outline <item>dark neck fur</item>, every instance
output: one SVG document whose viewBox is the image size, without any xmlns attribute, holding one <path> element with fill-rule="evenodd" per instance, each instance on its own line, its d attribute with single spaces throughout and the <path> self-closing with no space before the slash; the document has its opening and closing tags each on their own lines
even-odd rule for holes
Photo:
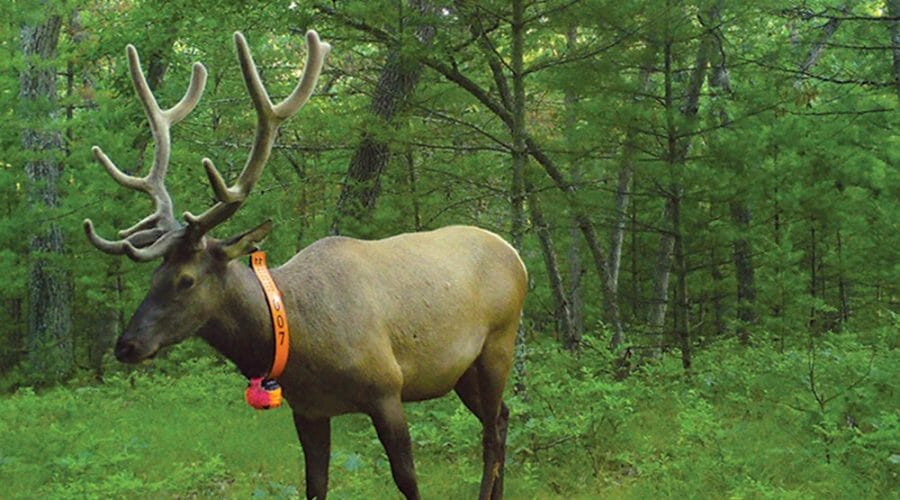
<svg viewBox="0 0 900 500">
<path fill-rule="evenodd" d="M 265 376 L 272 365 L 274 346 L 272 324 L 264 293 L 253 271 L 239 259 L 229 263 L 222 284 L 222 303 L 218 312 L 198 332 L 200 337 L 234 363 L 247 378 Z"/>
</svg>

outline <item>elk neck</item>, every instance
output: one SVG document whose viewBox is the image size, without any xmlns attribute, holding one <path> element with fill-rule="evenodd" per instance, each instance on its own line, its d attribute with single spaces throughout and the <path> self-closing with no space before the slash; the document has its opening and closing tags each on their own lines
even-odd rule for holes
<svg viewBox="0 0 900 500">
<path fill-rule="evenodd" d="M 253 271 L 240 258 L 228 263 L 222 285 L 222 300 L 217 311 L 209 321 L 199 330 L 198 335 L 219 352 L 236 364 L 237 368 L 248 378 L 266 375 L 272 366 L 274 351 L 273 328 L 269 310 L 263 290 Z M 276 274 L 273 269 L 273 279 Z"/>
</svg>

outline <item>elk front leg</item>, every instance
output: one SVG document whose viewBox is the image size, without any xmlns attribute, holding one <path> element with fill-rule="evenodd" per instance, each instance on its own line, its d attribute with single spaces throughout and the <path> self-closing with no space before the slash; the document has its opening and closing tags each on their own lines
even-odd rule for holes
<svg viewBox="0 0 900 500">
<path fill-rule="evenodd" d="M 296 430 L 304 453 L 305 463 L 306 497 L 310 500 L 315 499 L 322 500 L 326 498 L 328 482 L 328 472 L 330 453 L 330 419 L 306 419 L 294 411 L 293 416 Z"/>
<path fill-rule="evenodd" d="M 420 498 L 418 490 L 411 448 L 411 441 L 407 423 L 399 395 L 378 402 L 369 414 L 376 429 L 379 438 L 387 453 L 396 485 L 408 500 L 416 500 Z"/>
</svg>

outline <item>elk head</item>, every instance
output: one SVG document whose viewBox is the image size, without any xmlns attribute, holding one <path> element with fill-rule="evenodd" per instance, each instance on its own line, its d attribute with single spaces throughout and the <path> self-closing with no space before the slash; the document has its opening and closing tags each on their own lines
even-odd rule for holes
<svg viewBox="0 0 900 500">
<path fill-rule="evenodd" d="M 233 35 L 244 80 L 257 115 L 256 135 L 247 160 L 235 183 L 229 187 L 209 157 L 202 161 L 217 202 L 198 217 L 185 211 L 183 224 L 174 217 L 172 200 L 164 184 L 171 148 L 170 129 L 192 111 L 202 96 L 207 76 L 204 66 L 196 62 L 188 89 L 182 99 L 172 108 L 161 110 L 147 84 L 136 50 L 129 44 L 126 49 L 132 81 L 146 114 L 155 143 L 153 164 L 145 177 L 136 177 L 123 173 L 96 145 L 92 150 L 95 157 L 115 181 L 125 187 L 144 192 L 150 196 L 155 206 L 154 212 L 130 227 L 119 232 L 119 240 L 111 241 L 98 236 L 90 219 L 84 220 L 84 229 L 91 243 L 100 250 L 109 254 L 124 255 L 140 263 L 162 257 L 163 261 L 153 274 L 150 290 L 117 343 L 114 354 L 122 362 L 136 362 L 154 355 L 161 347 L 182 341 L 203 326 L 221 305 L 221 290 L 229 261 L 250 252 L 271 230 L 269 221 L 236 237 L 226 240 L 213 239 L 208 233 L 235 213 L 245 201 L 261 175 L 281 123 L 296 113 L 311 96 L 330 46 L 322 42 L 313 30 L 307 33 L 308 54 L 304 72 L 293 92 L 277 105 L 273 105 L 261 81 L 246 41 L 239 32 Z"/>
</svg>

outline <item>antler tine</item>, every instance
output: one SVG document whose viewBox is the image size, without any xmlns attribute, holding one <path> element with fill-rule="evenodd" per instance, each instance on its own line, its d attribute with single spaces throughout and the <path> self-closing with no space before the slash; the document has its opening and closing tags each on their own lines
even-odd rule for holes
<svg viewBox="0 0 900 500">
<path fill-rule="evenodd" d="M 170 127 L 184 119 L 194 108 L 202 96 L 207 78 L 206 68 L 200 63 L 194 64 L 189 86 L 181 100 L 175 105 L 165 110 L 161 109 L 148 85 L 141 67 L 137 50 L 129 44 L 126 51 L 132 82 L 147 117 L 155 144 L 153 163 L 147 175 L 141 178 L 123 173 L 97 145 L 92 149 L 94 156 L 116 182 L 128 188 L 145 192 L 152 198 L 155 208 L 153 213 L 132 226 L 119 232 L 120 241 L 109 241 L 97 235 L 90 220 L 85 219 L 84 228 L 90 241 L 100 250 L 110 254 L 125 255 L 136 261 L 148 261 L 163 255 L 176 242 L 172 235 L 182 227 L 174 217 L 172 201 L 164 183 L 171 150 Z"/>
<path fill-rule="evenodd" d="M 108 157 L 99 146 L 92 146 L 92 152 L 95 158 L 106 170 L 109 175 L 117 182 L 121 185 L 130 189 L 146 191 L 146 182 L 141 178 L 136 177 L 123 173 Z"/>
<path fill-rule="evenodd" d="M 287 119 L 298 111 L 308 100 L 312 94 L 323 66 L 325 57 L 331 49 L 330 44 L 321 42 L 319 36 L 313 29 L 306 33 L 308 50 L 306 63 L 303 76 L 291 94 L 280 103 L 274 107 L 274 112 L 280 119 Z"/>
<path fill-rule="evenodd" d="M 332 47 L 328 44 L 321 42 L 315 31 L 310 30 L 307 34 L 308 53 L 303 75 L 291 94 L 278 104 L 273 106 L 264 85 L 261 81 L 246 40 L 242 34 L 237 32 L 233 35 L 239 61 L 245 83 L 257 114 L 258 121 L 255 139 L 247 160 L 234 185 L 229 187 L 210 159 L 204 157 L 203 164 L 217 200 L 216 204 L 197 217 L 186 211 L 184 215 L 195 235 L 201 236 L 230 217 L 243 203 L 259 179 L 270 154 L 280 124 L 295 114 L 308 100 L 312 93 L 323 66 L 325 57 Z"/>
<path fill-rule="evenodd" d="M 169 231 L 164 233 L 149 246 L 144 248 L 137 248 L 130 244 L 126 244 L 125 249 L 127 255 L 133 260 L 139 262 L 144 262 L 151 261 L 157 258 L 164 256 L 170 248 L 176 244 L 178 240 L 176 237 L 177 231 Z"/>
<path fill-rule="evenodd" d="M 159 234 L 155 236 L 155 240 L 147 248 L 140 248 L 136 246 L 137 239 L 133 245 L 132 238 L 115 241 L 108 240 L 99 236 L 94 229 L 91 219 L 85 219 L 83 224 L 85 232 L 89 239 L 96 248 L 106 253 L 116 255 L 128 255 L 133 261 L 144 262 L 153 260 L 165 254 L 168 249 L 175 241 L 172 237 L 175 233 L 174 231 L 164 232 L 158 229 Z M 147 244 L 146 237 L 142 243 Z"/>
<path fill-rule="evenodd" d="M 169 128 L 183 119 L 187 114 L 191 112 L 199 101 L 204 91 L 207 78 L 207 71 L 201 63 L 194 64 L 190 83 L 185 94 L 177 104 L 167 110 L 161 110 L 151 90 L 141 69 L 139 56 L 134 46 L 129 44 L 126 48 L 131 76 L 135 90 L 144 108 L 155 143 L 155 153 L 154 162 L 147 176 L 148 187 L 165 193 L 163 182 L 168 165 L 171 148 L 171 142 Z M 170 218 L 174 221 L 174 215 Z"/>
<path fill-rule="evenodd" d="M 204 91 L 207 78 L 207 71 L 202 63 L 196 62 L 192 68 L 192 74 L 189 86 L 183 97 L 177 104 L 163 112 L 163 116 L 167 119 L 169 125 L 175 125 L 185 118 L 195 107 L 199 103 Z"/>
</svg>

